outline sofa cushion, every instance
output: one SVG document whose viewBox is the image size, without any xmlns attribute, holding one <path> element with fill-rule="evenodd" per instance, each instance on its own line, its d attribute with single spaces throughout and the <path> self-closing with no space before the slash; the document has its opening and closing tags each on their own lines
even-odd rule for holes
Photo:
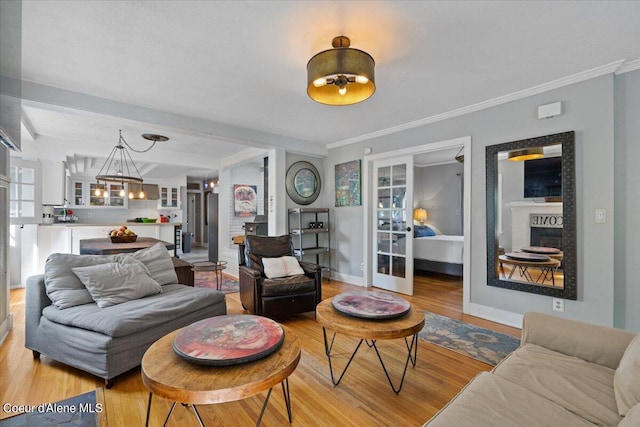
<svg viewBox="0 0 640 427">
<path fill-rule="evenodd" d="M 640 402 L 631 408 L 618 426 L 619 427 L 635 427 L 640 426 Z"/>
<path fill-rule="evenodd" d="M 592 363 L 576 357 L 570 356 L 533 344 L 525 344 L 500 363 L 493 371 L 496 375 L 515 383 L 561 406 L 592 423 L 603 426 L 616 426 L 620 421 L 615 400 L 613 388 L 613 378 L 615 371 L 610 368 Z"/>
<path fill-rule="evenodd" d="M 195 288 L 183 285 L 176 284 L 164 286 L 162 293 L 104 308 L 99 308 L 95 303 L 72 307 L 65 310 L 58 310 L 53 306 L 46 307 L 43 311 L 43 316 L 52 322 L 98 332 L 113 337 L 121 337 L 146 330 L 184 316 L 184 312 L 192 312 L 224 301 L 225 295 L 221 292 L 206 288 Z"/>
<path fill-rule="evenodd" d="M 315 290 L 315 283 L 314 279 L 304 275 L 297 275 L 295 276 L 291 276 L 272 279 L 264 279 L 262 286 L 262 296 L 274 296 L 298 294 L 312 292 Z"/>
<path fill-rule="evenodd" d="M 494 427 L 498 426 L 521 427 L 572 427 L 577 426 L 584 427 L 593 425 L 580 417 L 573 414 L 559 405 L 538 395 L 515 383 L 488 372 L 482 372 L 473 380 L 450 402 L 433 418 L 424 425 L 431 427 Z"/>
<path fill-rule="evenodd" d="M 304 274 L 304 270 L 300 266 L 298 260 L 292 256 L 282 256 L 284 257 L 267 258 L 263 258 L 262 261 L 264 268 L 264 273 L 267 278 L 277 278 L 296 275 L 300 275 Z"/>
<path fill-rule="evenodd" d="M 165 246 L 161 242 L 150 247 L 131 253 L 117 255 L 118 262 L 126 263 L 128 258 L 133 258 L 143 263 L 147 268 L 151 277 L 161 285 L 172 284 L 178 284 L 178 279 L 170 255 Z"/>
<path fill-rule="evenodd" d="M 162 292 L 162 288 L 160 284 L 151 278 L 145 267 L 137 260 L 136 263 L 121 264 L 116 262 L 83 267 L 76 267 L 71 269 L 80 279 L 87 289 L 98 306 L 102 308 Z"/>
<path fill-rule="evenodd" d="M 82 267 L 113 262 L 117 259 L 115 255 L 87 255 L 65 254 L 56 253 L 49 256 L 45 264 L 44 276 L 46 292 L 48 297 L 57 308 L 62 309 L 84 304 L 93 303 L 93 299 L 84 285 L 72 270 L 75 267 Z"/>
<path fill-rule="evenodd" d="M 624 416 L 632 407 L 640 402 L 640 334 L 637 334 L 627 347 L 620 361 L 620 364 L 616 370 L 614 377 L 614 388 L 618 411 L 619 415 Z"/>
</svg>

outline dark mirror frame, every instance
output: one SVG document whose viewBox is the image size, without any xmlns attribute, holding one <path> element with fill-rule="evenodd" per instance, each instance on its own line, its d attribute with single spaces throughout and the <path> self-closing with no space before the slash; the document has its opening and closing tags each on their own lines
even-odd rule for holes
<svg viewBox="0 0 640 427">
<path fill-rule="evenodd" d="M 298 161 L 290 166 L 286 173 L 285 184 L 286 191 L 291 200 L 300 205 L 308 205 L 314 202 L 319 196 L 321 189 L 321 180 L 320 175 L 316 167 L 309 162 L 303 161 Z M 295 181 L 298 173 L 305 169 L 310 171 L 314 175 L 315 183 L 314 191 L 310 196 L 305 197 L 298 193 Z"/>
<path fill-rule="evenodd" d="M 577 264 L 576 225 L 575 163 L 575 131 L 562 133 L 527 139 L 494 145 L 486 146 L 486 177 L 487 225 L 487 285 L 492 286 L 566 299 L 577 300 L 577 282 L 576 278 Z M 499 152 L 535 147 L 542 147 L 561 144 L 562 148 L 562 192 L 563 214 L 563 253 L 564 289 L 559 289 L 541 285 L 535 285 L 519 282 L 501 280 L 497 265 L 499 244 L 496 232 L 497 208 L 498 156 Z"/>
</svg>

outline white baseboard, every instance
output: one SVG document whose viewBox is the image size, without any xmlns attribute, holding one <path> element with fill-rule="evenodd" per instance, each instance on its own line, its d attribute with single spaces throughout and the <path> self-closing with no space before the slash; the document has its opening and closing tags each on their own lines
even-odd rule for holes
<svg viewBox="0 0 640 427">
<path fill-rule="evenodd" d="M 13 323 L 13 314 L 10 313 L 0 324 L 0 345 L 3 343 L 11 329 L 12 329 Z"/>
<path fill-rule="evenodd" d="M 468 309 L 467 314 L 510 326 L 522 329 L 522 323 L 523 315 L 499 309 L 470 302 L 468 305 Z"/>
<path fill-rule="evenodd" d="M 350 284 L 365 287 L 364 282 L 364 278 L 359 276 L 354 276 L 332 271 L 330 277 L 332 279 L 333 279 Z"/>
</svg>

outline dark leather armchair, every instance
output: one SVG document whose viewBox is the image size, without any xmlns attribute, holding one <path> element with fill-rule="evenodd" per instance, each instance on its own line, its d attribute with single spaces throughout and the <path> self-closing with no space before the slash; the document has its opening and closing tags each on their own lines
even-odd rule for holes
<svg viewBox="0 0 640 427">
<path fill-rule="evenodd" d="M 243 307 L 251 313 L 268 317 L 280 317 L 292 314 L 315 311 L 316 305 L 322 301 L 321 288 L 321 266 L 314 264 L 300 261 L 299 264 L 306 274 L 269 279 L 265 276 L 262 262 L 262 258 L 268 258 L 294 255 L 291 235 L 286 235 L 274 237 L 253 235 L 246 235 L 244 253 L 240 252 L 239 281 L 240 297 Z"/>
</svg>

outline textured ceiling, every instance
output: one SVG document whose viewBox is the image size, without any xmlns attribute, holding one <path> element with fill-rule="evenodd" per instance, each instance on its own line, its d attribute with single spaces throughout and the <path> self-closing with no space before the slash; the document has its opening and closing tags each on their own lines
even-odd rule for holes
<svg viewBox="0 0 640 427">
<path fill-rule="evenodd" d="M 72 101 L 65 109 L 50 108 L 44 100 L 25 112 L 34 134 L 74 140 L 116 141 L 118 129 L 130 126 L 132 133 L 170 132 L 178 152 L 171 161 L 179 164 L 183 152 L 209 153 L 220 159 L 248 147 L 279 146 L 292 151 L 322 154 L 328 144 L 336 144 L 530 88 L 615 61 L 640 59 L 640 2 L 455 1 L 299 2 L 267 1 L 23 1 L 23 79 L 43 87 L 68 90 Z M 332 37 L 343 33 L 351 38 L 353 47 L 367 51 L 375 58 L 377 92 L 364 103 L 345 107 L 330 107 L 312 102 L 306 95 L 306 63 L 313 54 L 329 48 Z M 144 108 L 144 114 L 120 114 L 109 118 L 109 102 Z M 83 117 L 75 121 L 74 114 L 86 107 Z"/>
</svg>

